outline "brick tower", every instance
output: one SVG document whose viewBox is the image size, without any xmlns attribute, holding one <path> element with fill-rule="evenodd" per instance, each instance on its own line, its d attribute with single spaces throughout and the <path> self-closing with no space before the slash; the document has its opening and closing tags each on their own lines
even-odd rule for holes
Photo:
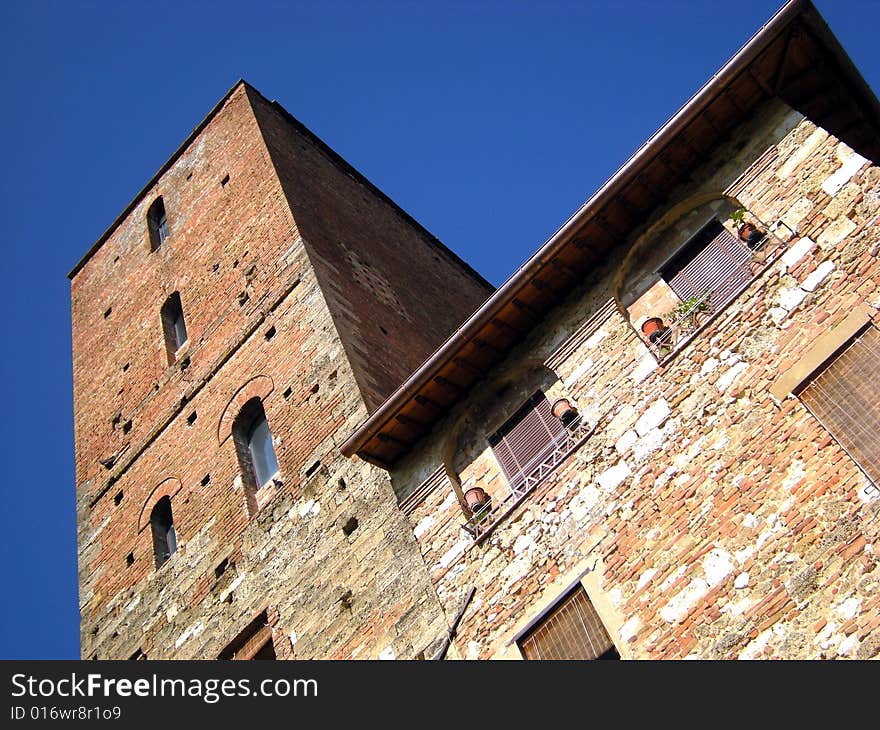
<svg viewBox="0 0 880 730">
<path fill-rule="evenodd" d="M 446 621 L 405 516 L 399 512 L 387 473 L 365 462 L 342 457 L 337 446 L 492 292 L 488 284 L 278 105 L 238 81 L 71 272 L 76 467 L 82 657 L 89 658 L 338 658 L 415 657 L 446 629 Z"/>
</svg>

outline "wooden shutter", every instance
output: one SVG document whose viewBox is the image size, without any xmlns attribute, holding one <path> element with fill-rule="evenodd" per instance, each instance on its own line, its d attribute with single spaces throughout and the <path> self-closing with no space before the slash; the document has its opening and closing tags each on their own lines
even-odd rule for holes
<svg viewBox="0 0 880 730">
<path fill-rule="evenodd" d="M 715 312 L 728 303 L 753 276 L 749 264 L 753 256 L 748 248 L 719 224 L 715 222 L 710 229 L 713 236 L 701 249 L 699 241 L 695 241 L 697 252 L 691 249 L 665 269 L 663 275 L 669 285 L 682 300 L 701 295 L 706 291 L 710 292 L 708 313 Z"/>
<path fill-rule="evenodd" d="M 880 393 L 875 379 L 880 367 L 880 330 L 871 326 L 858 336 L 799 393 L 800 399 L 876 485 L 880 486 L 880 450 L 876 447 L 880 431 Z"/>
<path fill-rule="evenodd" d="M 559 419 L 552 416 L 550 404 L 542 392 L 538 392 L 488 440 L 509 482 L 511 488 L 514 492 L 547 454 L 554 449 L 558 440 L 565 432 L 565 428 Z"/>
<path fill-rule="evenodd" d="M 568 596 L 519 642 L 526 660 L 590 660 L 600 658 L 619 658 L 611 640 L 582 586 L 578 586 L 576 590 Z"/>
</svg>

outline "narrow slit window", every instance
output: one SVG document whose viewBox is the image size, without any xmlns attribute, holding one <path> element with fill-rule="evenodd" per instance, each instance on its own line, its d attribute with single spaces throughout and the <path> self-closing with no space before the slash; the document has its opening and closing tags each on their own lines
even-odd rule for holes
<svg viewBox="0 0 880 730">
<path fill-rule="evenodd" d="M 279 472 L 279 465 L 274 447 L 270 428 L 261 399 L 253 398 L 243 406 L 233 426 L 233 436 L 241 469 L 245 483 L 249 509 L 252 515 L 256 510 L 255 492 L 267 484 Z"/>
<path fill-rule="evenodd" d="M 153 203 L 148 210 L 147 219 L 150 243 L 150 251 L 156 251 L 165 241 L 169 235 L 169 231 L 164 203 L 162 197 L 158 197 Z"/>
<path fill-rule="evenodd" d="M 179 292 L 173 292 L 162 306 L 161 319 L 169 365 L 176 361 L 176 354 L 186 342 L 188 337 L 181 299 Z"/>
<path fill-rule="evenodd" d="M 164 495 L 152 509 L 150 521 L 151 526 L 156 568 L 161 567 L 177 549 L 177 543 L 170 498 Z"/>
</svg>

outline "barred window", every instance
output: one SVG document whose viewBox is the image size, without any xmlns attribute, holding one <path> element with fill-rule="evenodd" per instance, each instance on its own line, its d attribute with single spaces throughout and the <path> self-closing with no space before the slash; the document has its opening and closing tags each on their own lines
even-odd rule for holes
<svg viewBox="0 0 880 730">
<path fill-rule="evenodd" d="M 859 466 L 876 486 L 880 484 L 880 452 L 877 448 L 877 436 L 880 432 L 880 395 L 873 380 L 880 369 L 880 330 L 869 325 L 849 340 L 815 373 L 797 395 L 807 408 Z"/>
<path fill-rule="evenodd" d="M 578 586 L 566 596 L 519 641 L 520 648 L 526 660 L 573 660 L 620 659 L 619 654 L 582 586 Z"/>
</svg>

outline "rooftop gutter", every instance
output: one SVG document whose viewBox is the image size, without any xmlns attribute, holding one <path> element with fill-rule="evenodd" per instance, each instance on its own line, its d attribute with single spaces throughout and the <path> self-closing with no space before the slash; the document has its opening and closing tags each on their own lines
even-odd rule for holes
<svg viewBox="0 0 880 730">
<path fill-rule="evenodd" d="M 623 184 L 628 182 L 640 166 L 651 158 L 656 148 L 669 141 L 703 110 L 716 95 L 754 60 L 793 20 L 813 7 L 809 0 L 789 0 L 687 103 L 636 151 L 532 256 L 514 272 L 497 291 L 449 337 L 443 345 L 420 366 L 339 448 L 346 457 L 354 455 L 393 415 L 396 410 L 437 373 L 453 352 L 500 311 L 533 274 L 537 273 L 591 216 L 591 210 L 615 195 Z"/>
</svg>

